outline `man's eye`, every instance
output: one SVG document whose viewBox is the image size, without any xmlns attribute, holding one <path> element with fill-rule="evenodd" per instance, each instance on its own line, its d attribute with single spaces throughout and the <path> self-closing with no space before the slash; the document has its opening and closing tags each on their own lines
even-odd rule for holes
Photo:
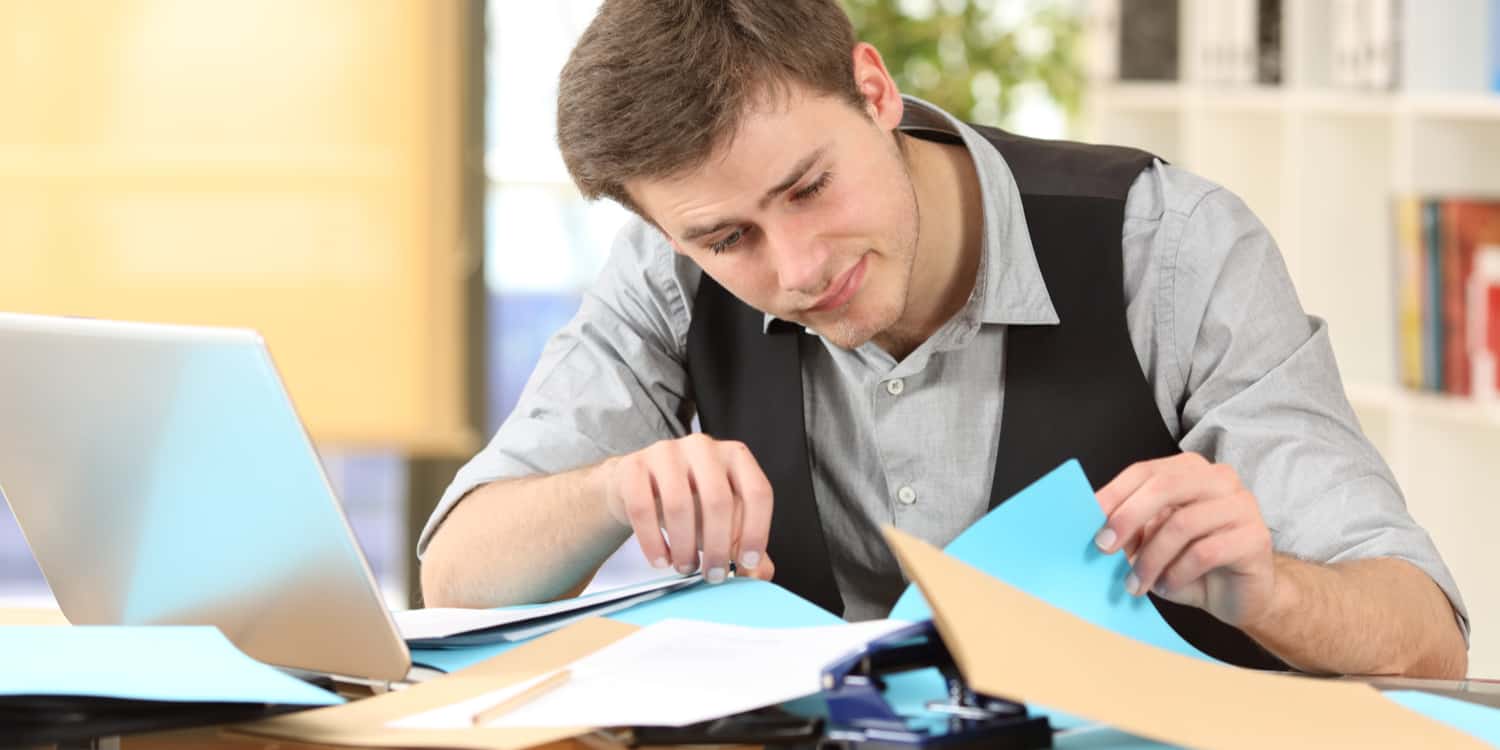
<svg viewBox="0 0 1500 750">
<path fill-rule="evenodd" d="M 710 246 L 711 251 L 717 255 L 731 248 L 736 245 L 743 239 L 744 233 L 744 229 L 736 229 L 730 234 Z"/>
<path fill-rule="evenodd" d="M 793 194 L 793 200 L 797 201 L 801 201 L 815 196 L 823 190 L 827 185 L 832 174 L 825 172 L 813 183 Z"/>
</svg>

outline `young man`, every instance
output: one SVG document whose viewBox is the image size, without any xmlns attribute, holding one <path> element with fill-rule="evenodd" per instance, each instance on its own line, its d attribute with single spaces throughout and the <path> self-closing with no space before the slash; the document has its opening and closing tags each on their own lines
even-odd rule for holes
<svg viewBox="0 0 1500 750">
<path fill-rule="evenodd" d="M 998 502 L 1070 456 L 1080 457 L 1109 520 L 1092 542 L 1131 561 L 1125 589 L 1151 599 L 1189 641 L 1235 663 L 1321 672 L 1461 677 L 1466 669 L 1466 619 L 1456 587 L 1426 534 L 1411 520 L 1387 467 L 1363 436 L 1343 395 L 1324 323 L 1303 313 L 1273 241 L 1240 201 L 1222 189 L 1130 149 L 1035 141 L 965 125 L 930 105 L 901 97 L 876 49 L 857 42 L 836 0 L 607 0 L 561 74 L 558 142 L 583 195 L 615 199 L 636 213 L 574 321 L 550 342 L 519 404 L 490 445 L 460 472 L 424 531 L 422 581 L 428 605 L 485 607 L 555 598 L 579 587 L 632 531 L 652 564 L 722 581 L 731 560 L 853 620 L 884 615 L 904 584 L 878 529 L 888 522 L 942 546 Z"/>
</svg>

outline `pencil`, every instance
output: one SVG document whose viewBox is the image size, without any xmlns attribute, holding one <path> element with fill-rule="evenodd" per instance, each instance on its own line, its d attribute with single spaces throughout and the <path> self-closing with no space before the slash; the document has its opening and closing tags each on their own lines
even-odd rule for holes
<svg viewBox="0 0 1500 750">
<path fill-rule="evenodd" d="M 567 681 L 571 675 L 571 671 L 567 669 L 561 669 L 519 693 L 503 700 L 488 708 L 475 713 L 472 718 L 472 726 L 481 726 L 504 714 L 517 708 L 537 698 Z"/>
</svg>

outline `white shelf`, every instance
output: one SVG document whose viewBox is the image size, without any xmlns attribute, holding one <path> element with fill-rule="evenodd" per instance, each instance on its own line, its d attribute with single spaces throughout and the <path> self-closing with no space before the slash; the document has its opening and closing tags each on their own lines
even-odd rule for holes
<svg viewBox="0 0 1500 750">
<path fill-rule="evenodd" d="M 1410 93 L 1398 97 L 1398 112 L 1420 118 L 1500 122 L 1500 94 L 1486 93 L 1442 94 Z"/>
<path fill-rule="evenodd" d="M 1300 112 L 1317 115 L 1390 117 L 1396 109 L 1394 96 L 1387 92 L 1326 89 L 1296 91 L 1293 97 L 1295 109 Z"/>
<path fill-rule="evenodd" d="M 1347 384 L 1346 389 L 1350 402 L 1357 410 L 1380 411 L 1422 420 L 1494 429 L 1500 434 L 1500 402 L 1487 402 L 1464 397 L 1412 391 L 1396 386 L 1361 384 Z"/>
<path fill-rule="evenodd" d="M 1500 93 L 1412 93 L 1327 89 L 1288 89 L 1266 86 L 1208 88 L 1187 84 L 1132 82 L 1100 83 L 1090 89 L 1091 104 L 1115 112 L 1170 113 L 1193 109 L 1225 111 L 1255 111 L 1347 116 L 1400 116 L 1421 119 L 1492 122 L 1500 124 Z"/>
<path fill-rule="evenodd" d="M 1143 112 L 1176 112 L 1181 109 L 1184 91 L 1182 87 L 1174 83 L 1116 82 L 1091 87 L 1090 95 L 1094 103 L 1112 110 L 1123 110 Z"/>
<path fill-rule="evenodd" d="M 1210 90 L 1202 89 L 1197 90 L 1197 100 L 1205 108 L 1212 111 L 1279 114 L 1287 111 L 1288 92 L 1278 87 L 1248 86 L 1218 88 Z"/>
</svg>

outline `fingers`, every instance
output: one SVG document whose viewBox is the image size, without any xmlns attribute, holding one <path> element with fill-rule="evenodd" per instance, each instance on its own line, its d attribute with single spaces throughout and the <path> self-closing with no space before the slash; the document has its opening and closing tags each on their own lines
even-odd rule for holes
<svg viewBox="0 0 1500 750">
<path fill-rule="evenodd" d="M 1257 499 L 1241 482 L 1232 466 L 1210 463 L 1196 455 L 1185 455 L 1133 465 L 1096 494 L 1102 508 L 1108 508 L 1106 522 L 1094 541 L 1106 553 L 1124 549 L 1132 570 L 1124 585 L 1135 596 L 1149 591 L 1180 604 L 1198 607 L 1232 624 L 1257 616 L 1269 605 L 1276 584 L 1270 533 L 1261 517 Z"/>
<path fill-rule="evenodd" d="M 1122 547 L 1129 563 L 1134 564 L 1140 544 L 1142 539 L 1149 539 L 1172 514 L 1173 508 L 1165 508 L 1149 521 L 1141 533 L 1126 541 Z"/>
<path fill-rule="evenodd" d="M 738 569 L 747 573 L 758 569 L 766 560 L 765 552 L 768 541 L 773 508 L 773 495 L 771 486 L 763 471 L 747 447 L 740 442 L 721 443 L 727 465 L 729 479 L 739 502 L 739 516 L 741 523 L 736 540 Z"/>
<path fill-rule="evenodd" d="M 702 553 L 702 565 L 706 578 L 713 583 L 721 582 L 727 575 L 736 507 L 736 500 L 731 490 L 728 477 L 718 452 L 710 439 L 684 440 L 683 450 L 689 467 L 692 486 L 696 493 L 698 505 L 697 510 L 701 535 L 698 540 Z"/>
<path fill-rule="evenodd" d="M 661 527 L 665 529 L 670 549 L 670 560 L 680 574 L 692 573 L 698 566 L 698 515 L 688 474 L 688 463 L 676 448 L 659 444 L 648 449 L 647 466 L 652 479 L 656 497 L 661 509 Z"/>
<path fill-rule="evenodd" d="M 770 581 L 774 578 L 775 567 L 774 563 L 769 556 L 763 554 L 758 565 L 751 569 L 747 570 L 741 570 L 738 574 L 764 581 Z"/>
<path fill-rule="evenodd" d="M 1163 513 L 1202 498 L 1231 494 L 1241 489 L 1237 474 L 1227 465 L 1212 465 L 1196 454 L 1182 454 L 1171 458 L 1135 464 L 1097 493 L 1101 507 L 1108 507 L 1106 524 L 1096 536 L 1096 543 L 1103 552 L 1112 553 L 1122 548 L 1130 548 L 1151 522 Z"/>
<path fill-rule="evenodd" d="M 712 583 L 726 579 L 730 562 L 736 562 L 745 575 L 758 575 L 759 566 L 764 565 L 773 502 L 771 485 L 750 452 L 742 443 L 716 440 L 698 433 L 680 439 L 661 441 L 641 451 L 619 458 L 611 472 L 605 500 L 612 513 L 630 524 L 648 561 L 658 568 L 670 565 L 685 575 L 699 568 L 699 550 L 705 577 Z"/>
<path fill-rule="evenodd" d="M 1106 516 L 1111 516 L 1119 505 L 1149 479 L 1155 475 L 1174 468 L 1184 461 L 1192 461 L 1192 457 L 1204 460 L 1196 454 L 1185 453 L 1174 456 L 1139 462 L 1128 467 L 1096 493 L 1096 498 Z"/>
<path fill-rule="evenodd" d="M 1131 594 L 1140 595 L 1157 585 L 1159 576 L 1190 546 L 1229 528 L 1237 521 L 1237 505 L 1240 501 L 1232 496 L 1223 496 L 1205 500 L 1178 508 L 1167 517 L 1153 533 L 1145 537 L 1131 565 L 1132 571 L 1126 585 Z"/>
<path fill-rule="evenodd" d="M 1210 571 L 1231 566 L 1237 561 L 1249 558 L 1255 554 L 1259 547 L 1269 546 L 1269 540 L 1261 540 L 1251 527 L 1237 526 L 1226 530 L 1200 538 L 1185 547 L 1182 551 L 1158 578 L 1156 586 L 1162 596 L 1170 597 L 1190 584 L 1204 578 Z"/>
<path fill-rule="evenodd" d="M 661 513 L 652 482 L 643 462 L 627 457 L 619 462 L 614 471 L 627 521 L 630 525 L 648 562 L 656 569 L 666 569 L 671 565 L 669 549 L 661 533 Z"/>
</svg>

